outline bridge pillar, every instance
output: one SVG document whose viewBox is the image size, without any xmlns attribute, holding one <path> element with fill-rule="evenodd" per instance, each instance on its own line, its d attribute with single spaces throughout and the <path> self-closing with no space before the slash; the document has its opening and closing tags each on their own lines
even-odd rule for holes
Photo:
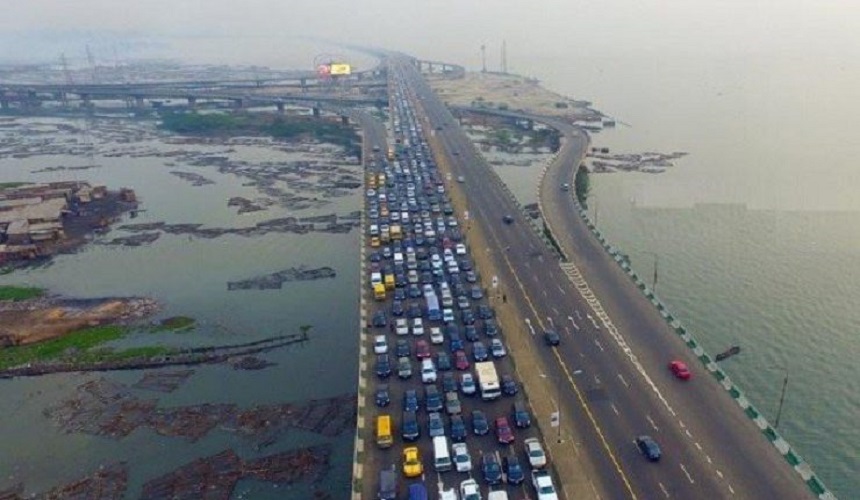
<svg viewBox="0 0 860 500">
<path fill-rule="evenodd" d="M 301 78 L 300 81 L 300 85 L 302 92 L 307 92 L 307 79 L 305 78 Z"/>
<path fill-rule="evenodd" d="M 345 115 L 342 115 L 341 117 L 341 121 L 342 125 L 348 126 L 349 124 L 349 117 Z"/>
<path fill-rule="evenodd" d="M 434 70 L 434 66 L 432 62 L 428 62 L 428 73 L 430 73 L 432 74 Z"/>
<path fill-rule="evenodd" d="M 319 118 L 321 114 L 321 111 L 319 107 L 318 106 L 314 106 L 313 108 L 312 106 L 312 116 L 316 118 Z"/>
<path fill-rule="evenodd" d="M 191 110 L 196 108 L 197 98 L 194 96 L 188 96 L 187 98 L 187 102 L 188 106 Z"/>
<path fill-rule="evenodd" d="M 281 102 L 277 102 L 276 105 L 277 112 L 280 114 L 284 114 L 285 112 L 285 103 Z"/>
<path fill-rule="evenodd" d="M 234 108 L 237 109 L 242 109 L 244 106 L 244 100 L 241 98 L 236 98 L 231 100 Z"/>
<path fill-rule="evenodd" d="M 2 96 L 1 98 L 0 96 L 0 109 L 5 110 L 11 109 L 10 108 L 10 100 L 6 96 Z"/>
<path fill-rule="evenodd" d="M 133 96 L 134 98 L 134 105 L 136 109 L 142 110 L 145 106 L 145 100 L 143 96 Z"/>
<path fill-rule="evenodd" d="M 81 102 L 81 107 L 88 110 L 92 109 L 93 105 L 90 94 L 86 93 L 82 93 L 78 96 L 80 96 Z"/>
</svg>

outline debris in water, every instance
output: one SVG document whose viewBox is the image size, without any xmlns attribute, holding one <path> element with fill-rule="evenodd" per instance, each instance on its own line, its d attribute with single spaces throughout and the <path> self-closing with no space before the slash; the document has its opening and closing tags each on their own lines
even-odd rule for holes
<svg viewBox="0 0 860 500">
<path fill-rule="evenodd" d="M 133 385 L 134 388 L 169 393 L 174 391 L 192 375 L 195 373 L 195 370 L 182 370 L 180 371 L 154 373 L 148 373 L 144 374 L 143 378 Z"/>
<path fill-rule="evenodd" d="M 228 290 L 244 290 L 255 289 L 259 290 L 274 289 L 281 289 L 283 283 L 295 281 L 305 281 L 329 278 L 334 278 L 336 274 L 335 270 L 329 267 L 324 267 L 307 269 L 303 266 L 300 266 L 244 280 L 228 282 Z"/>
</svg>

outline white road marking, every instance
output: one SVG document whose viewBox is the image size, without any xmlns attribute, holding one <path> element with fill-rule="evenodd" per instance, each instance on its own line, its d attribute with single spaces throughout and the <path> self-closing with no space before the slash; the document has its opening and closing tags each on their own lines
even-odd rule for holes
<svg viewBox="0 0 860 500">
<path fill-rule="evenodd" d="M 542 292 L 545 298 L 546 296 L 548 299 L 548 295 L 545 289 Z"/>
<path fill-rule="evenodd" d="M 620 415 L 620 413 L 614 404 L 615 403 L 611 403 L 611 407 L 614 412 L 616 415 Z"/>
<path fill-rule="evenodd" d="M 531 323 L 530 319 L 526 318 L 525 321 L 525 322 L 529 329 L 532 336 L 536 335 L 535 334 L 535 331 Z"/>
<path fill-rule="evenodd" d="M 580 369 L 578 369 L 574 371 L 573 372 L 574 375 L 578 375 L 582 373 L 583 371 Z"/>
<path fill-rule="evenodd" d="M 694 444 L 699 451 L 702 451 L 702 447 L 699 442 L 694 442 Z"/>
<path fill-rule="evenodd" d="M 729 490 L 734 496 L 735 492 L 735 491 L 730 484 L 727 484 Z"/>
<path fill-rule="evenodd" d="M 680 467 L 687 477 L 690 483 L 692 484 L 696 483 L 695 482 L 685 467 L 684 464 L 680 464 Z"/>
<path fill-rule="evenodd" d="M 705 455 L 705 457 L 708 463 L 711 464 L 712 464 L 712 460 L 710 456 L 709 455 Z"/>
<path fill-rule="evenodd" d="M 686 435 L 690 438 L 692 438 L 692 436 L 689 430 L 687 429 L 685 429 L 685 431 Z"/>
<path fill-rule="evenodd" d="M 625 387 L 629 388 L 630 387 L 629 384 L 619 372 L 617 375 L 618 377 L 625 386 Z"/>
<path fill-rule="evenodd" d="M 582 318 L 582 317 L 579 311 L 577 310 L 575 310 L 575 314 L 577 318 L 581 320 Z"/>
<path fill-rule="evenodd" d="M 718 469 L 717 468 L 716 473 L 721 479 L 724 477 L 724 476 L 722 472 Z"/>
<path fill-rule="evenodd" d="M 596 374 L 594 377 L 595 383 L 600 384 L 601 382 L 598 376 Z"/>
<path fill-rule="evenodd" d="M 678 422 L 680 427 L 682 428 L 686 428 L 686 427 L 683 421 L 679 419 Z"/>
<path fill-rule="evenodd" d="M 659 428 L 655 423 L 651 416 L 650 415 L 646 415 L 646 418 L 651 426 L 654 430 L 659 432 Z"/>
<path fill-rule="evenodd" d="M 566 293 L 564 289 L 560 286 L 557 286 L 559 290 L 562 295 L 566 295 Z"/>
<path fill-rule="evenodd" d="M 670 498 L 669 492 L 668 492 L 666 488 L 663 484 L 664 483 L 660 482 L 658 483 L 666 498 Z"/>
<path fill-rule="evenodd" d="M 596 339 L 594 339 L 594 342 L 601 351 L 604 351 L 604 349 L 600 342 Z"/>
<path fill-rule="evenodd" d="M 551 307 L 553 311 L 556 315 L 559 315 L 560 314 L 558 310 L 554 307 Z"/>
<path fill-rule="evenodd" d="M 548 322 L 550 325 L 550 327 L 555 328 L 554 323 L 551 317 L 547 316 L 546 318 Z"/>
<path fill-rule="evenodd" d="M 579 331 L 579 327 L 575 322 L 572 316 L 567 316 L 567 317 L 571 322 L 575 330 Z"/>
</svg>

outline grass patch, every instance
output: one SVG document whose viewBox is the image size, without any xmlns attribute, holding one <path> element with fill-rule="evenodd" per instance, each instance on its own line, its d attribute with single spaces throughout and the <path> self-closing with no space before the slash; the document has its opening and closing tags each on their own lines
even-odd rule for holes
<svg viewBox="0 0 860 500">
<path fill-rule="evenodd" d="M 44 294 L 44 290 L 40 288 L 28 287 L 6 286 L 0 286 L 0 301 L 21 301 L 43 296 Z"/>
<path fill-rule="evenodd" d="M 5 369 L 32 362 L 39 362 L 65 359 L 76 360 L 80 358 L 87 358 L 83 354 L 90 349 L 104 343 L 121 338 L 129 332 L 126 328 L 114 325 L 107 325 L 94 327 L 76 331 L 61 337 L 34 344 L 8 347 L 0 350 L 0 369 Z"/>
<path fill-rule="evenodd" d="M 0 182 L 0 191 L 2 191 L 6 189 L 12 189 L 30 184 L 26 182 Z"/>
<path fill-rule="evenodd" d="M 194 318 L 183 316 L 176 316 L 167 318 L 161 321 L 156 325 L 152 327 L 150 331 L 153 333 L 166 331 L 183 332 L 191 330 L 194 328 L 196 321 Z"/>
</svg>

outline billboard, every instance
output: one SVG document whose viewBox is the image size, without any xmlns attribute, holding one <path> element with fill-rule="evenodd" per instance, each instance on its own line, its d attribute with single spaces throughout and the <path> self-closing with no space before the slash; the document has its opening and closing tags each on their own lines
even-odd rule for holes
<svg viewBox="0 0 860 500">
<path fill-rule="evenodd" d="M 329 74 L 334 75 L 351 75 L 351 65 L 343 63 L 333 63 L 329 65 Z"/>
</svg>

